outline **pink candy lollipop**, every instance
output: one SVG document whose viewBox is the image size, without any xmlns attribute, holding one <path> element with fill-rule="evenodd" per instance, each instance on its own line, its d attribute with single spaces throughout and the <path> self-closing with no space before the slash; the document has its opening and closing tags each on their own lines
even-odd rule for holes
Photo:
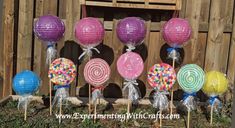
<svg viewBox="0 0 235 128">
<path fill-rule="evenodd" d="M 126 52 L 126 53 L 121 55 L 118 60 L 117 63 L 117 69 L 120 75 L 126 79 L 131 80 L 133 80 L 140 76 L 143 71 L 144 67 L 143 61 L 141 57 L 141 56 L 136 53 L 132 52 Z"/>
<path fill-rule="evenodd" d="M 86 81 L 90 84 L 94 86 L 100 86 L 106 82 L 110 77 L 110 68 L 108 64 L 105 60 L 98 58 L 94 58 L 96 59 L 92 59 L 85 65 L 84 72 L 84 76 Z"/>
</svg>

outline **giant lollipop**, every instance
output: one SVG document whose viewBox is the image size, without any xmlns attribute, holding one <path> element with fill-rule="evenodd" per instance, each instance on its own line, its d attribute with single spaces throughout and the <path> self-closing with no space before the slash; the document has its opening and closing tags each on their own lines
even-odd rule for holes
<svg viewBox="0 0 235 128">
<path fill-rule="evenodd" d="M 182 67 L 181 67 L 177 75 L 177 79 L 180 86 L 184 91 L 183 104 L 187 107 L 188 113 L 188 128 L 189 126 L 190 111 L 195 109 L 196 108 L 195 106 L 196 104 L 194 98 L 196 96 L 196 92 L 198 92 L 202 87 L 204 83 L 205 76 L 204 72 L 202 68 L 195 64 L 188 64 Z"/>
<path fill-rule="evenodd" d="M 62 38 L 64 34 L 65 30 L 65 26 L 63 21 L 57 17 L 52 15 L 47 15 L 39 17 L 39 19 L 35 22 L 34 27 L 34 32 L 37 37 L 41 40 L 47 44 L 47 58 L 46 60 L 47 64 L 54 59 L 55 59 L 56 55 L 56 49 L 54 48 L 54 44 Z"/>
<path fill-rule="evenodd" d="M 206 74 L 206 78 L 205 83 L 202 89 L 203 92 L 210 96 L 209 103 L 211 106 L 211 123 L 212 125 L 213 114 L 213 110 L 217 111 L 219 110 L 217 109 L 222 107 L 222 105 L 219 99 L 218 98 L 219 95 L 221 95 L 227 91 L 228 87 L 228 81 L 223 73 L 216 71 L 211 71 L 207 73 Z"/>
<path fill-rule="evenodd" d="M 85 65 L 84 72 L 84 76 L 86 81 L 90 84 L 94 86 L 94 88 L 92 92 L 92 102 L 93 102 L 95 106 L 94 113 L 96 117 L 96 113 L 97 99 L 101 97 L 101 89 L 106 85 L 104 85 L 106 81 L 110 78 L 110 68 L 108 64 L 105 60 L 98 58 L 94 58 L 96 59 L 92 59 Z"/>
<path fill-rule="evenodd" d="M 84 72 L 84 76 L 86 81 L 90 84 L 94 86 L 95 86 L 95 88 L 92 94 L 93 103 L 94 102 L 96 102 L 97 98 L 101 96 L 100 87 L 104 86 L 103 84 L 109 79 L 110 75 L 110 68 L 108 64 L 105 60 L 98 58 L 94 58 L 96 59 L 92 59 L 85 65 Z"/>
<path fill-rule="evenodd" d="M 61 115 L 62 103 L 62 102 L 67 101 L 67 99 L 69 95 L 68 90 L 67 92 L 66 88 L 69 88 L 69 84 L 72 83 L 76 76 L 76 67 L 72 61 L 68 59 L 64 58 L 59 58 L 55 60 L 50 64 L 48 75 L 49 79 L 57 86 L 55 86 L 57 90 L 53 101 L 53 106 L 56 102 L 58 107 L 59 104 L 60 108 L 60 113 Z M 61 119 L 61 117 L 59 121 L 60 123 Z"/>
<path fill-rule="evenodd" d="M 187 20 L 180 18 L 173 18 L 164 24 L 162 31 L 163 38 L 169 46 L 173 47 L 167 49 L 168 53 L 168 58 L 170 58 L 173 60 L 172 63 L 172 67 L 175 68 L 175 61 L 178 62 L 179 62 L 180 58 L 180 54 L 177 49 L 183 47 L 190 38 L 191 36 L 191 31 L 192 31 L 189 23 Z M 171 91 L 171 113 L 172 115 L 173 97 L 173 88 Z"/>
<path fill-rule="evenodd" d="M 160 116 L 163 110 L 168 108 L 168 99 L 166 95 L 170 93 L 168 92 L 172 87 L 174 84 L 176 80 L 176 74 L 174 68 L 169 65 L 165 63 L 159 63 L 161 64 L 156 64 L 150 68 L 150 69 L 147 74 L 148 79 L 147 79 L 149 84 L 154 88 L 155 92 L 154 91 L 153 102 L 153 107 L 155 108 L 159 108 L 160 110 Z M 160 117 L 160 128 L 162 125 L 162 120 Z"/>
<path fill-rule="evenodd" d="M 138 90 L 138 84 L 136 80 L 141 74 L 143 72 L 144 66 L 143 61 L 141 57 L 141 56 L 136 53 L 132 52 L 125 52 L 127 53 L 123 54 L 118 58 L 117 63 L 117 69 L 120 75 L 124 78 L 125 78 L 124 86 L 123 90 L 126 91 L 128 88 L 128 99 L 132 101 L 133 103 L 137 103 L 137 102 L 140 97 L 140 93 Z M 129 107 L 130 103 L 128 101 L 128 114 L 129 112 Z"/>
<path fill-rule="evenodd" d="M 26 70 L 19 73 L 14 77 L 13 82 L 13 89 L 16 93 L 16 94 L 20 95 L 18 106 L 18 110 L 21 105 L 25 110 L 25 115 L 24 120 L 26 120 L 27 115 L 27 106 L 32 98 L 32 94 L 36 92 L 39 88 L 40 83 L 40 79 L 34 72 L 27 70 Z"/>
<path fill-rule="evenodd" d="M 141 19 L 137 17 L 128 17 L 119 21 L 117 25 L 117 30 L 116 28 L 117 35 L 120 41 L 125 44 L 128 48 L 127 51 L 131 51 L 135 49 L 135 45 L 136 46 L 142 43 L 143 43 L 146 33 L 146 29 L 145 25 L 144 20 Z"/>
<path fill-rule="evenodd" d="M 99 52 L 97 48 L 94 48 L 101 43 L 104 37 L 104 28 L 102 23 L 96 18 L 90 17 L 86 17 L 88 18 L 84 18 L 77 22 L 75 26 L 75 36 L 78 41 L 78 43 L 84 47 L 84 52 L 79 56 L 79 60 L 80 59 L 85 55 L 91 56 L 92 54 L 92 49 L 96 50 L 99 54 Z"/>
</svg>

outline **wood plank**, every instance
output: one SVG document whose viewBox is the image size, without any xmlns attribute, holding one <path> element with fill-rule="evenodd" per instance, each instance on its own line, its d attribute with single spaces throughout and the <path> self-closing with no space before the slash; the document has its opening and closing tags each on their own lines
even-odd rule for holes
<svg viewBox="0 0 235 128">
<path fill-rule="evenodd" d="M 201 5 L 201 0 L 188 0 L 187 3 L 186 7 L 186 11 L 185 18 L 189 21 L 193 32 L 192 33 L 191 39 L 189 41 L 187 45 L 184 49 L 186 54 L 185 54 L 184 58 L 184 62 L 185 64 L 199 62 L 201 62 L 197 60 L 199 59 L 200 61 L 200 52 L 202 48 L 203 50 L 203 46 L 205 47 L 206 45 L 207 44 L 203 45 L 202 46 L 198 44 L 198 37 L 199 25 L 200 15 L 201 9 L 200 11 Z M 202 66 L 204 66 L 203 65 L 199 65 Z M 203 64 L 203 62 L 201 63 Z"/>
<path fill-rule="evenodd" d="M 227 77 L 229 80 L 231 84 L 232 82 L 233 87 L 235 84 L 235 24 L 233 26 L 233 32 L 231 38 L 229 57 L 228 66 L 227 73 Z M 234 15 L 233 22 L 235 23 L 235 12 Z"/>
<path fill-rule="evenodd" d="M 32 54 L 31 56 L 32 50 L 32 43 L 33 19 L 33 11 L 34 1 L 30 0 L 20 0 L 19 3 L 19 21 L 18 32 L 18 36 L 17 55 L 17 73 L 27 69 L 27 70 L 31 70 L 31 66 Z"/>
<path fill-rule="evenodd" d="M 153 31 L 160 31 L 161 27 L 161 23 L 159 22 L 151 22 L 150 27 L 151 25 L 150 30 Z M 201 32 L 208 32 L 209 26 L 209 24 L 204 22 L 203 23 L 199 23 L 199 27 L 198 31 Z M 104 21 L 104 24 L 105 30 L 112 30 L 113 26 L 113 25 L 112 21 Z M 232 31 L 232 24 L 226 24 L 223 31 L 227 33 L 233 32 Z"/>
<path fill-rule="evenodd" d="M 3 34 L 3 61 L 3 90 L 2 97 L 4 97 L 12 94 L 12 87 L 13 69 L 13 51 L 14 33 L 14 9 L 15 7 L 14 0 L 5 0 L 3 3 Z"/>
<path fill-rule="evenodd" d="M 209 30 L 208 34 L 207 47 L 206 51 L 205 68 L 206 71 L 215 70 L 217 70 L 225 73 L 226 71 L 227 66 L 228 54 L 229 42 L 230 34 L 223 34 L 223 32 L 225 25 L 226 22 L 224 22 L 228 19 L 225 13 L 223 4 L 224 5 L 228 1 L 213 0 L 215 1 L 211 1 L 210 18 Z"/>
<path fill-rule="evenodd" d="M 4 58 L 3 54 L 3 50 L 1 50 L 0 53 L 0 99 L 2 98 L 3 86 L 3 73 L 4 75 L 3 70 L 3 62 Z M 3 31 L 3 20 L 4 22 L 3 15 L 3 0 L 0 0 L 0 42 L 3 42 L 3 34 L 4 36 Z M 3 48 L 4 46 L 4 44 L 2 43 L 0 43 L 0 48 Z"/>
<path fill-rule="evenodd" d="M 123 8 L 132 8 L 147 9 L 153 9 L 168 10 L 178 10 L 180 9 L 175 7 L 177 6 L 173 5 L 149 5 L 147 6 L 143 4 L 139 4 L 123 3 L 118 3 L 114 6 L 116 7 Z M 90 1 L 86 1 L 86 5 L 89 6 L 94 6 L 109 7 L 114 7 L 113 3 L 108 2 L 104 2 Z"/>
<path fill-rule="evenodd" d="M 49 92 L 49 84 L 48 86 L 49 81 L 47 73 L 48 73 L 48 67 L 45 62 L 46 62 L 46 51 L 47 47 L 48 46 L 44 45 L 43 41 L 39 40 L 38 38 L 34 37 L 34 54 L 33 69 L 40 77 L 42 81 L 42 85 L 39 90 L 39 94 L 44 95 L 42 94 L 47 95 Z M 35 13 L 35 17 L 37 18 L 41 16 L 50 14 L 52 15 L 56 15 L 57 13 L 57 0 L 36 0 Z"/>
<path fill-rule="evenodd" d="M 212 0 L 202 0 L 201 3 L 201 8 L 200 19 L 200 23 L 208 23 L 209 21 L 209 17 L 210 13 L 209 15 L 210 11 L 210 1 Z"/>
</svg>

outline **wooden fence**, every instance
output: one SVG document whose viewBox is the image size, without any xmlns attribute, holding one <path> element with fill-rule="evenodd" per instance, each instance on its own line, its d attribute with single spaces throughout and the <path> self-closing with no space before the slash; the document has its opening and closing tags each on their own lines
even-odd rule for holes
<svg viewBox="0 0 235 128">
<path fill-rule="evenodd" d="M 15 74 L 23 70 L 27 69 L 35 71 L 42 78 L 42 85 L 39 91 L 39 95 L 48 95 L 48 87 L 47 68 L 45 64 L 46 47 L 34 36 L 33 29 L 34 18 L 47 14 L 57 15 L 65 21 L 66 25 L 66 30 L 64 38 L 57 44 L 58 56 L 69 58 L 75 62 L 78 67 L 78 78 L 71 86 L 70 91 L 70 95 L 75 96 L 75 95 L 86 96 L 88 91 L 83 75 L 84 64 L 88 61 L 78 62 L 77 58 L 81 54 L 82 50 L 80 46 L 76 43 L 74 36 L 74 25 L 81 17 L 81 8 L 79 0 L 0 0 L 1 11 L 0 24 L 0 48 L 2 48 L 0 52 L 0 98 L 8 95 L 15 94 L 12 90 L 12 79 Z M 231 85 L 226 97 L 227 99 L 231 99 L 232 86 L 235 82 L 235 25 L 233 22 L 235 18 L 234 11 L 234 0 L 182 0 L 182 8 L 180 12 L 180 17 L 188 19 L 192 25 L 193 33 L 192 37 L 187 46 L 184 47 L 183 57 L 183 61 L 181 65 L 192 63 L 198 64 L 206 70 L 204 71 L 217 70 L 226 73 Z M 143 73 L 139 79 L 140 86 L 143 93 L 148 97 L 151 90 L 146 81 L 146 72 L 153 64 L 165 61 L 171 63 L 166 57 L 166 46 L 160 31 L 163 23 L 172 17 L 173 11 L 132 9 L 124 9 L 96 7 L 87 7 L 87 16 L 98 17 L 104 23 L 106 31 L 105 32 L 104 43 L 97 48 L 101 51 L 100 55 L 94 53 L 94 57 L 100 57 L 104 59 L 110 64 L 112 71 L 111 79 L 108 81 L 107 86 L 104 90 L 105 97 L 120 97 L 123 79 L 117 72 L 116 65 L 117 58 L 123 53 L 124 46 L 118 39 L 115 32 L 115 28 L 118 20 L 128 16 L 138 16 L 142 18 L 146 21 L 147 33 L 144 44 L 138 47 L 136 51 L 145 59 L 145 68 Z M 147 93 L 145 94 L 145 89 Z"/>
</svg>

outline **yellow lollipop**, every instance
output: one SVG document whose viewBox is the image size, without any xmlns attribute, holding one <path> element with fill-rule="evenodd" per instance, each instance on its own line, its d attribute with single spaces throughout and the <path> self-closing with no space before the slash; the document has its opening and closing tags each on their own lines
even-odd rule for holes
<svg viewBox="0 0 235 128">
<path fill-rule="evenodd" d="M 206 77 L 205 82 L 203 88 L 202 87 L 203 92 L 212 97 L 215 96 L 220 95 L 227 91 L 228 85 L 228 81 L 223 73 L 216 71 L 209 71 L 211 72 L 206 73 Z"/>
</svg>

